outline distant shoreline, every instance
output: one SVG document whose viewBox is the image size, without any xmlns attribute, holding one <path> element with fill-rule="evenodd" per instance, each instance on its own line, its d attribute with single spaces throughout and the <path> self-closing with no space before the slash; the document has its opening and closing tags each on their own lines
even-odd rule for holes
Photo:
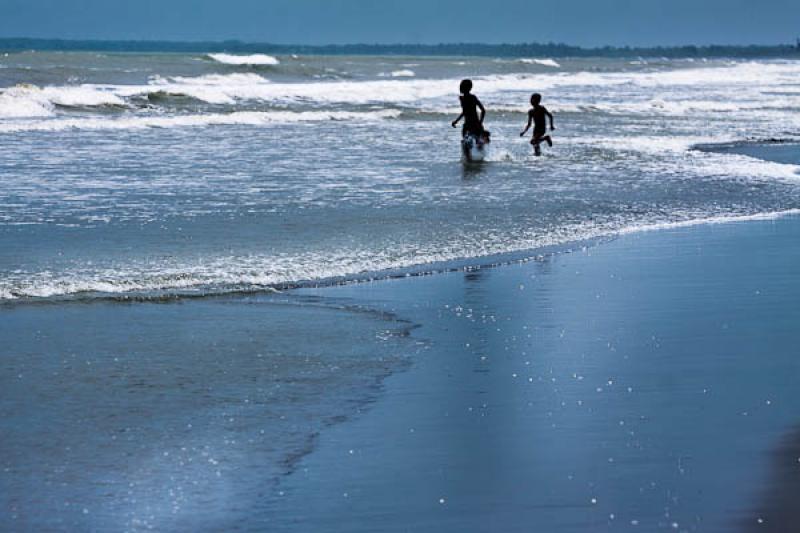
<svg viewBox="0 0 800 533">
<path fill-rule="evenodd" d="M 560 57 L 599 57 L 618 58 L 641 57 L 692 58 L 800 58 L 800 44 L 735 46 L 725 45 L 654 47 L 601 47 L 587 48 L 556 43 L 487 44 L 469 43 L 435 44 L 358 44 L 336 45 L 294 45 L 232 41 L 204 41 L 190 42 L 168 41 L 35 39 L 31 38 L 0 38 L 0 51 L 7 52 L 30 51 L 58 51 L 206 53 L 221 52 L 321 55 L 367 55 L 523 57 L 537 56 Z"/>
</svg>

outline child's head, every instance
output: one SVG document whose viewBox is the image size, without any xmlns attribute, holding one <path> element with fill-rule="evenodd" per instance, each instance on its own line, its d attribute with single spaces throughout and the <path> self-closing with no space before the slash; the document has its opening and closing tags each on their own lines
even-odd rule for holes
<svg viewBox="0 0 800 533">
<path fill-rule="evenodd" d="M 461 94 L 465 95 L 470 93 L 472 89 L 473 85 L 472 81 L 468 79 L 465 79 L 461 81 L 459 89 Z"/>
<path fill-rule="evenodd" d="M 533 93 L 531 97 L 530 101 L 533 106 L 538 106 L 541 102 L 542 98 L 541 94 L 537 93 Z"/>
</svg>

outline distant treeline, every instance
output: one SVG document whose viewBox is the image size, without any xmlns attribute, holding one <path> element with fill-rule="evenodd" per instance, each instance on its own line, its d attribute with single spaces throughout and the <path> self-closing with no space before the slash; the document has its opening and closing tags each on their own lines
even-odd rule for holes
<svg viewBox="0 0 800 533">
<path fill-rule="evenodd" d="M 309 45 L 287 45 L 233 41 L 196 42 L 67 40 L 17 38 L 0 39 L 0 51 L 21 51 L 26 50 L 49 51 L 151 52 L 196 53 L 217 52 L 322 55 L 383 55 L 525 57 L 537 56 L 558 57 L 658 57 L 677 58 L 706 57 L 767 58 L 800 57 L 800 41 L 795 45 L 773 45 L 727 46 L 723 45 L 664 47 L 607 47 L 587 48 L 555 43 L 539 44 L 492 44 L 460 43 L 431 45 L 415 44 L 360 44 L 313 46 Z"/>
</svg>

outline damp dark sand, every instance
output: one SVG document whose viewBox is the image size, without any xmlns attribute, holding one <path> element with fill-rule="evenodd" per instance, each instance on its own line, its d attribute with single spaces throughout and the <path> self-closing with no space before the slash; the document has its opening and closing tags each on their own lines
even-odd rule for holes
<svg viewBox="0 0 800 533">
<path fill-rule="evenodd" d="M 23 531 L 58 530 L 427 531 L 789 531 L 799 526 L 792 504 L 800 468 L 795 452 L 800 415 L 800 344 L 799 219 L 728 223 L 633 234 L 582 249 L 500 267 L 274 294 L 178 299 L 163 302 L 78 301 L 4 306 L 0 332 L 3 340 L 1 475 L 2 529 Z"/>
<path fill-rule="evenodd" d="M 429 347 L 415 359 L 412 369 L 387 379 L 385 393 L 369 412 L 322 435 L 316 450 L 301 461 L 298 470 L 279 484 L 284 501 L 281 512 L 269 518 L 275 531 L 720 531 L 792 531 L 800 527 L 791 502 L 800 473 L 795 436 L 800 420 L 800 344 L 799 219 L 711 225 L 631 235 L 577 252 L 501 268 L 302 292 L 365 302 L 422 324 L 412 333 Z"/>
</svg>

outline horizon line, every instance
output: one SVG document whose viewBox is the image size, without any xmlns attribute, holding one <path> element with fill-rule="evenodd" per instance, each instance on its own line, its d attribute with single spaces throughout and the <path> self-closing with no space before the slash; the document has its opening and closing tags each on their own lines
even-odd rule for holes
<svg viewBox="0 0 800 533">
<path fill-rule="evenodd" d="M 706 44 L 687 43 L 679 44 L 617 45 L 580 45 L 554 41 L 542 42 L 533 41 L 525 42 L 502 42 L 456 41 L 432 43 L 397 42 L 388 43 L 372 42 L 360 42 L 313 44 L 242 40 L 237 38 L 176 40 L 165 38 L 75 38 L 53 37 L 0 36 L 0 43 L 11 41 L 79 43 L 150 44 L 201 45 L 231 45 L 312 48 L 370 47 L 374 48 L 411 47 L 427 48 L 461 46 L 498 47 L 514 47 L 527 46 L 568 48 L 587 51 L 598 50 L 621 50 L 632 49 L 645 50 L 695 48 L 702 49 L 725 48 L 791 48 L 800 49 L 800 37 L 796 37 L 794 42 L 755 43 L 739 44 L 712 43 Z"/>
</svg>

